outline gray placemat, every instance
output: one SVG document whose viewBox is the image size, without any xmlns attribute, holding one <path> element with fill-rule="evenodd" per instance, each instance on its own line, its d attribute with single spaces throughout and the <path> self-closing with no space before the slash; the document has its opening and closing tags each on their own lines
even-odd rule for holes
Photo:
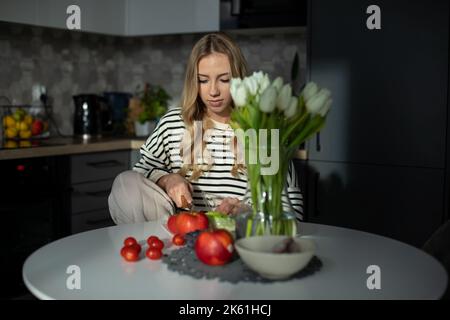
<svg viewBox="0 0 450 320">
<path fill-rule="evenodd" d="M 235 252 L 230 262 L 222 266 L 210 266 L 203 263 L 196 257 L 194 247 L 195 241 L 200 232 L 196 231 L 185 235 L 186 244 L 185 246 L 173 251 L 169 254 L 163 256 L 162 261 L 167 264 L 169 270 L 194 277 L 199 279 L 203 278 L 210 279 L 216 278 L 222 281 L 237 283 L 241 281 L 254 282 L 266 282 L 283 281 L 303 278 L 312 274 L 320 270 L 322 266 L 321 260 L 316 256 L 313 257 L 305 268 L 287 279 L 279 280 L 271 280 L 263 278 L 246 266 Z"/>
</svg>

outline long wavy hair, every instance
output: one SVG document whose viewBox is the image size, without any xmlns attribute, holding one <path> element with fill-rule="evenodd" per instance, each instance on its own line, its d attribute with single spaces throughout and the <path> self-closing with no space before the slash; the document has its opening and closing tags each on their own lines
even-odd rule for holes
<svg viewBox="0 0 450 320">
<path fill-rule="evenodd" d="M 225 54 L 228 58 L 230 64 L 232 77 L 244 78 L 247 74 L 247 63 L 240 49 L 233 39 L 224 33 L 220 32 L 205 35 L 195 44 L 192 50 L 188 61 L 181 100 L 182 116 L 186 129 L 180 148 L 183 164 L 179 172 L 183 176 L 192 171 L 189 181 L 198 179 L 204 171 L 208 171 L 212 166 L 212 160 L 206 148 L 207 137 L 203 138 L 206 131 L 214 126 L 212 121 L 207 115 L 207 108 L 204 104 L 199 95 L 198 72 L 198 64 L 201 59 L 213 53 L 218 53 Z M 236 150 L 237 142 L 235 137 L 234 144 L 234 151 L 235 161 L 230 173 L 236 177 L 239 171 L 244 169 L 243 164 L 236 162 Z M 194 143 L 200 137 L 194 137 L 194 127 L 201 122 L 202 124 L 202 130 L 196 130 L 197 134 L 201 134 L 202 148 L 194 148 Z M 203 159 L 205 163 L 199 164 L 195 159 Z M 199 151 L 204 154 L 194 154 Z M 234 108 L 233 102 L 231 107 Z"/>
</svg>

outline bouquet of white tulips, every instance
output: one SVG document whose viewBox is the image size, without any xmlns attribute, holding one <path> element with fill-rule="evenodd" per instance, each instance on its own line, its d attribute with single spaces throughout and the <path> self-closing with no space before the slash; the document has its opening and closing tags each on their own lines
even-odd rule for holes
<svg viewBox="0 0 450 320">
<path fill-rule="evenodd" d="M 293 96 L 291 84 L 284 84 L 282 78 L 278 77 L 272 83 L 267 75 L 260 71 L 244 79 L 232 78 L 230 90 L 235 106 L 231 116 L 231 125 L 235 130 L 239 129 L 243 132 L 253 131 L 257 141 L 247 141 L 245 136 L 239 140 L 245 152 L 245 161 L 250 190 L 253 214 L 263 213 L 271 226 L 257 226 L 256 233 L 286 234 L 295 233 L 292 225 L 277 222 L 283 213 L 282 195 L 287 179 L 287 174 L 290 161 L 301 144 L 322 128 L 332 103 L 330 90 L 320 88 L 313 82 L 307 83 L 299 97 Z M 267 157 L 261 151 L 267 152 L 278 158 L 278 170 L 266 171 Z M 249 225 L 253 230 L 248 229 L 247 235 L 255 233 L 254 226 Z"/>
<path fill-rule="evenodd" d="M 261 72 L 254 72 L 252 76 L 242 79 L 234 77 L 231 81 L 231 94 L 236 107 L 232 114 L 232 124 L 234 128 L 249 129 L 279 129 L 282 143 L 292 155 L 304 141 L 322 128 L 332 103 L 330 90 L 321 89 L 313 82 L 309 82 L 298 97 L 292 95 L 292 89 L 290 84 L 283 84 L 282 78 L 278 77 L 271 84 L 268 75 Z"/>
</svg>

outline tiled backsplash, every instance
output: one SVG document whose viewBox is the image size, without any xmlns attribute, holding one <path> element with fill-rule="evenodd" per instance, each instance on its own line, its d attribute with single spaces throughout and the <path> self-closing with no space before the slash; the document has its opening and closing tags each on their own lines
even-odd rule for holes
<svg viewBox="0 0 450 320">
<path fill-rule="evenodd" d="M 31 102 L 31 89 L 33 84 L 38 83 L 46 86 L 48 94 L 53 98 L 53 112 L 63 134 L 72 134 L 73 104 L 72 95 L 80 93 L 100 93 L 104 91 L 118 91 L 135 92 L 137 86 L 147 82 L 163 86 L 173 98 L 172 105 L 177 105 L 182 88 L 186 62 L 193 45 L 203 34 L 197 34 L 137 37 L 130 38 L 84 33 L 0 22 L 0 95 L 5 95 L 18 104 L 26 104 Z M 306 63 L 306 37 L 302 31 L 286 33 L 233 34 L 249 63 L 251 71 L 262 70 L 269 73 L 271 77 L 282 76 L 285 80 L 290 78 L 291 66 L 295 52 L 299 54 L 301 83 L 305 81 Z"/>
</svg>

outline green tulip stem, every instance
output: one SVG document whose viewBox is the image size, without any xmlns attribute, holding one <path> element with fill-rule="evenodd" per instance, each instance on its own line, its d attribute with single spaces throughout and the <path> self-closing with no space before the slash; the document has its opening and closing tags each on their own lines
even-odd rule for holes
<svg viewBox="0 0 450 320">
<path fill-rule="evenodd" d="M 289 143 L 288 148 L 292 148 L 297 146 L 302 142 L 306 140 L 311 136 L 317 132 L 319 132 L 322 127 L 324 126 L 325 122 L 325 118 L 324 118 L 320 116 L 316 116 L 310 120 L 302 131 L 294 140 Z"/>
<path fill-rule="evenodd" d="M 304 123 L 306 119 L 309 115 L 309 113 L 304 113 L 304 114 L 300 116 L 291 124 L 289 126 L 282 136 L 282 144 L 285 144 L 287 141 L 291 136 L 294 131 L 294 130 L 298 129 L 298 127 Z"/>
</svg>

